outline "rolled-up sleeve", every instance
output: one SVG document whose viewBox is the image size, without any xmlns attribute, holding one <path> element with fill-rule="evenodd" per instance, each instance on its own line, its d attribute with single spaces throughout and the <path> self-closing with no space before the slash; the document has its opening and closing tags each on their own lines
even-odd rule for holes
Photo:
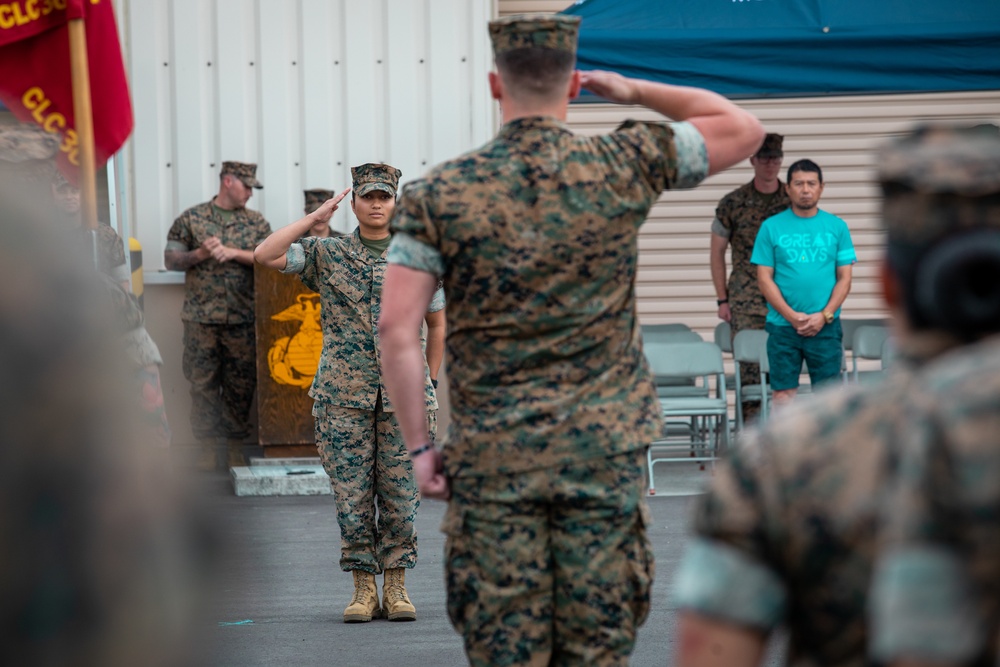
<svg viewBox="0 0 1000 667">
<path fill-rule="evenodd" d="M 301 274 L 305 267 L 305 254 L 303 246 L 298 243 L 292 243 L 286 252 L 286 266 L 280 272 L 287 274 Z"/>
<path fill-rule="evenodd" d="M 674 579 L 671 598 L 673 605 L 679 608 L 740 625 L 768 631 L 778 625 L 784 617 L 787 594 L 782 581 L 772 570 L 742 551 L 717 541 L 698 538 L 689 543 Z"/>
<path fill-rule="evenodd" d="M 423 243 L 406 233 L 397 232 L 393 237 L 389 250 L 387 261 L 391 264 L 397 264 L 413 269 L 426 272 L 438 277 L 443 274 L 444 268 L 441 252 Z"/>
<path fill-rule="evenodd" d="M 428 312 L 438 312 L 444 309 L 446 304 L 444 291 L 439 281 L 439 284 L 435 291 L 428 308 Z"/>
<path fill-rule="evenodd" d="M 946 549 L 929 545 L 910 545 L 891 549 L 884 554 L 874 572 L 870 597 L 872 639 L 870 651 L 873 658 L 886 662 L 905 657 L 940 662 L 965 663 L 975 656 L 984 642 L 985 630 L 978 621 L 973 603 L 974 593 L 965 571 L 966 567 L 956 554 Z"/>
<path fill-rule="evenodd" d="M 704 180 L 708 176 L 709 164 L 707 148 L 703 137 L 694 125 L 688 122 L 678 122 L 672 124 L 678 161 L 678 173 L 674 188 L 693 188 Z"/>
</svg>

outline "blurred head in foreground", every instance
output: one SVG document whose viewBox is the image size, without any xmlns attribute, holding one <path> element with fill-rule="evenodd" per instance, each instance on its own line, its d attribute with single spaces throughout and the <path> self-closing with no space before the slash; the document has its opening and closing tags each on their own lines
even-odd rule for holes
<svg viewBox="0 0 1000 667">
<path fill-rule="evenodd" d="M 890 143 L 879 154 L 877 166 L 883 193 L 882 217 L 887 231 L 887 300 L 903 312 L 912 330 L 941 331 L 968 342 L 1000 330 L 1000 235 L 1000 127 L 985 124 L 965 127 L 923 126 Z"/>
<path fill-rule="evenodd" d="M 203 540 L 188 518 L 197 514 L 181 507 L 169 477 L 164 451 L 146 446 L 133 423 L 127 369 L 109 331 L 106 300 L 96 273 L 72 246 L 73 238 L 43 210 L 51 202 L 50 179 L 29 177 L 22 165 L 0 163 L 0 444 L 0 663 L 30 665 L 190 665 L 191 623 L 198 621 L 196 584 L 200 584 Z"/>
</svg>

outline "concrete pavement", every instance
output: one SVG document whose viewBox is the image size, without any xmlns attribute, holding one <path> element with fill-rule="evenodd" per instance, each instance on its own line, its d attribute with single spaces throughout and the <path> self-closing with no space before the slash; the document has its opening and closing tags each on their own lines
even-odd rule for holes
<svg viewBox="0 0 1000 667">
<path fill-rule="evenodd" d="M 338 569 L 339 537 L 333 496 L 277 497 L 234 497 L 229 480 L 220 473 L 198 479 L 196 491 L 207 493 L 221 541 L 228 547 L 221 561 L 208 617 L 203 621 L 205 638 L 198 649 L 208 665 L 229 666 L 299 665 L 304 666 L 397 665 L 409 667 L 466 665 L 461 641 L 450 625 L 445 610 L 442 560 L 444 537 L 438 528 L 446 505 L 432 500 L 423 503 L 418 514 L 419 564 L 407 573 L 407 587 L 419 618 L 414 623 L 392 623 L 382 620 L 364 624 L 344 624 L 341 616 L 353 589 L 351 577 Z M 692 497 L 688 494 L 697 490 L 706 474 L 691 465 L 657 466 L 657 496 L 649 498 L 653 519 L 650 534 L 656 556 L 657 574 L 651 615 L 640 631 L 631 665 L 638 667 L 668 666 L 676 618 L 667 598 L 670 579 L 682 553 Z M 768 664 L 775 664 L 781 647 L 775 646 Z"/>
</svg>

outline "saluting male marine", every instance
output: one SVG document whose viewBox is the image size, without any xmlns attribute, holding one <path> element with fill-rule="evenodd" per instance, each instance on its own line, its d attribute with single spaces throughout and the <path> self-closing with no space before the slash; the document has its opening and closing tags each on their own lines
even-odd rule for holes
<svg viewBox="0 0 1000 667">
<path fill-rule="evenodd" d="M 500 102 L 504 123 L 495 139 L 460 158 L 443 163 L 406 187 L 395 215 L 381 328 L 387 385 L 394 400 L 423 495 L 451 500 L 444 521 L 449 614 L 472 665 L 550 664 L 625 665 L 649 608 L 653 570 L 645 501 L 645 448 L 663 432 L 658 402 L 639 337 L 635 299 L 638 230 L 663 190 L 690 186 L 756 152 L 765 134 L 757 119 L 712 92 L 574 69 L 579 20 L 578 16 L 510 16 L 489 24 L 497 70 L 488 76 L 492 95 Z M 447 296 L 449 380 L 452 422 L 441 454 L 427 442 L 422 394 L 420 344 L 415 332 L 440 278 Z M 565 124 L 568 103 L 583 86 L 613 102 L 640 104 L 679 122 L 626 122 L 612 133 L 592 137 L 574 135 Z"/>
</svg>

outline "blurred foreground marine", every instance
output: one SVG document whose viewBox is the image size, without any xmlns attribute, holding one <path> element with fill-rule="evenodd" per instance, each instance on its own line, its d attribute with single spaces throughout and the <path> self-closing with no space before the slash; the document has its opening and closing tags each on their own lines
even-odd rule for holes
<svg viewBox="0 0 1000 667">
<path fill-rule="evenodd" d="M 0 554 L 0 663 L 8 665 L 71 666 L 192 665 L 196 660 L 191 629 L 201 621 L 196 603 L 203 581 L 189 522 L 200 514 L 182 509 L 166 474 L 165 450 L 145 446 L 134 422 L 132 370 L 123 359 L 102 281 L 65 228 L 53 223 L 49 201 L 49 171 L 42 178 L 12 177 L 0 163 L 0 444 Z"/>
<path fill-rule="evenodd" d="M 479 149 L 438 166 L 405 188 L 395 215 L 380 328 L 387 386 L 396 408 L 423 497 L 451 499 L 445 519 L 448 611 L 472 665 L 626 665 L 638 630 L 649 612 L 654 565 L 647 533 L 645 447 L 662 433 L 660 411 L 639 336 L 635 299 L 638 231 L 663 190 L 694 187 L 707 176 L 751 156 L 765 137 L 757 119 L 718 95 L 702 90 L 574 69 L 579 20 L 578 16 L 508 16 L 489 24 L 497 70 L 488 76 L 492 95 L 500 102 L 504 123 L 494 139 Z M 445 288 L 451 425 L 441 453 L 427 439 L 418 326 L 440 278 Z M 676 122 L 626 122 L 610 134 L 575 136 L 565 124 L 568 104 L 583 87 L 613 102 L 639 104 Z"/>
<path fill-rule="evenodd" d="M 1000 279 L 1000 134 L 996 126 L 982 126 L 962 132 L 929 131 L 900 141 L 882 157 L 880 168 L 886 175 L 886 210 L 890 217 L 890 258 L 912 287 L 905 305 L 916 326 L 944 331 L 965 343 L 962 348 L 937 361 L 912 385 L 910 403 L 900 436 L 904 448 L 885 513 L 885 539 L 873 586 L 873 655 L 879 662 L 897 665 L 994 665 L 1000 655 Z"/>
<path fill-rule="evenodd" d="M 881 385 L 833 389 L 787 409 L 757 433 L 749 434 L 741 448 L 719 467 L 694 516 L 694 536 L 676 576 L 672 601 L 680 610 L 677 666 L 685 667 L 758 665 L 768 633 L 783 622 L 789 629 L 788 665 L 854 666 L 868 665 L 869 636 L 866 624 L 866 599 L 878 546 L 877 522 L 886 487 L 907 440 L 899 435 L 910 418 L 904 406 L 932 361 L 975 350 L 969 344 L 996 326 L 1000 293 L 997 289 L 998 264 L 955 261 L 954 250 L 938 256 L 941 239 L 957 240 L 967 253 L 970 243 L 986 246 L 981 227 L 1000 226 L 996 197 L 1000 184 L 1000 152 L 995 128 L 970 130 L 923 129 L 882 153 L 879 176 L 884 189 L 883 219 L 890 238 L 882 270 L 883 292 L 897 327 L 899 357 Z M 981 305 L 993 320 L 967 327 Z M 944 294 L 948 310 L 926 309 L 928 298 L 937 305 Z M 991 152 L 971 150 L 975 143 L 992 146 Z M 934 614 L 937 608 L 921 603 L 913 607 Z M 999 426 L 991 432 L 994 453 Z M 994 425 L 998 407 L 993 392 Z"/>
<path fill-rule="evenodd" d="M 145 327 L 145 318 L 137 299 L 130 291 L 129 276 L 122 240 L 109 224 L 99 224 L 93 234 L 82 226 L 80 191 L 56 171 L 51 184 L 51 192 L 56 216 L 64 224 L 86 261 L 96 257 L 97 266 L 111 311 L 109 322 L 115 323 L 115 332 L 126 360 L 134 371 L 134 404 L 147 430 L 149 444 L 163 446 L 170 445 L 170 430 L 164 403 L 159 370 L 163 362 L 159 349 Z"/>
</svg>

